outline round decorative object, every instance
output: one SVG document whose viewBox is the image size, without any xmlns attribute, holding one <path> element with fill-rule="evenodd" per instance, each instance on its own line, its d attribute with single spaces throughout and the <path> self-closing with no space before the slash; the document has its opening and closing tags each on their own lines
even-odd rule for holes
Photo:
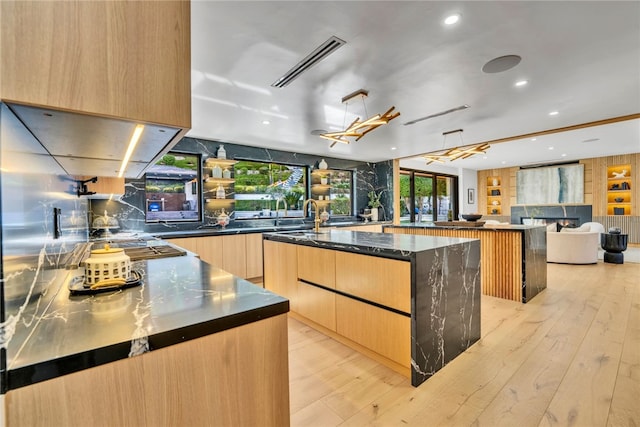
<svg viewBox="0 0 640 427">
<path fill-rule="evenodd" d="M 611 227 L 608 229 L 608 233 L 611 234 L 621 234 L 621 229 L 618 227 Z"/>
<path fill-rule="evenodd" d="M 91 255 L 85 262 L 85 281 L 87 285 L 94 285 L 101 281 L 112 279 L 128 279 L 131 273 L 131 264 L 130 257 L 124 253 L 123 248 L 112 248 L 106 243 L 103 249 L 92 250 Z"/>
<path fill-rule="evenodd" d="M 328 165 L 324 159 L 320 159 L 322 160 L 319 162 L 318 168 L 322 170 L 326 170 L 328 167 Z"/>
<path fill-rule="evenodd" d="M 320 218 L 322 222 L 325 222 L 329 220 L 330 216 L 330 214 L 324 209 L 320 214 Z"/>
<path fill-rule="evenodd" d="M 624 201 L 625 200 L 621 197 L 618 197 L 614 199 L 615 202 L 620 203 Z"/>
<path fill-rule="evenodd" d="M 480 214 L 462 214 L 461 217 L 467 221 L 474 222 L 480 219 L 483 216 Z"/>
</svg>

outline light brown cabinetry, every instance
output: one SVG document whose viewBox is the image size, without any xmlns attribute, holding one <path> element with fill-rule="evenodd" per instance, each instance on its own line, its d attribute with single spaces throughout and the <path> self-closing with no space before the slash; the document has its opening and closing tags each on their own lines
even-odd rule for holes
<svg viewBox="0 0 640 427">
<path fill-rule="evenodd" d="M 316 284 L 335 289 L 336 287 L 336 252 L 332 250 L 302 246 L 297 246 L 297 258 L 298 278 Z"/>
<path fill-rule="evenodd" d="M 297 296 L 298 281 L 297 280 L 297 250 L 295 245 L 263 240 L 264 264 L 264 287 L 269 290 L 290 300 L 290 309 L 293 311 L 299 310 L 297 304 L 299 300 Z"/>
<path fill-rule="evenodd" d="M 410 367 L 411 329 L 410 324 L 411 302 L 411 262 L 279 242 L 264 240 L 265 268 L 264 287 L 289 299 L 292 313 L 301 320 L 308 322 L 311 326 L 324 328 L 324 332 L 408 376 Z"/>
<path fill-rule="evenodd" d="M 190 42 L 190 3 L 186 1 L 143 2 L 77 1 L 53 2 L 21 1 L 2 1 L 1 6 L 0 64 L 0 96 L 3 100 L 101 116 L 122 118 L 134 121 L 162 124 L 188 129 L 191 125 Z"/>
<path fill-rule="evenodd" d="M 9 391 L 4 400 L 7 426 L 119 426 L 130 425 L 165 426 L 169 425 L 184 426 L 222 425 L 227 426 L 289 426 L 289 401 L 287 316 L 283 314 L 129 358 Z M 251 405 L 240 405 L 249 397 L 253 397 Z M 82 404 L 78 404 L 78 396 L 82 396 Z"/>
<path fill-rule="evenodd" d="M 262 276 L 262 267 L 261 263 L 262 253 L 258 261 L 258 251 L 261 251 L 262 245 L 256 247 L 257 240 L 262 238 L 260 234 L 255 236 L 247 234 L 240 234 L 238 235 L 215 236 L 180 238 L 166 239 L 171 243 L 184 248 L 199 255 L 202 260 L 210 264 L 220 268 L 236 276 L 243 278 L 252 278 Z M 247 238 L 251 243 L 251 248 L 247 247 Z"/>
<path fill-rule="evenodd" d="M 262 233 L 245 234 L 246 242 L 246 277 L 250 278 L 263 277 L 263 256 L 262 237 Z"/>
<path fill-rule="evenodd" d="M 341 252 L 335 259 L 336 289 L 343 292 L 407 313 L 411 312 L 410 266 L 409 262 L 352 253 Z"/>
</svg>

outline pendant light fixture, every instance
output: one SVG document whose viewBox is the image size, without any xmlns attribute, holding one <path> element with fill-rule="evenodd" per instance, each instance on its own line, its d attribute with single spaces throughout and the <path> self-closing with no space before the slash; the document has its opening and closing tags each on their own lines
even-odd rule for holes
<svg viewBox="0 0 640 427">
<path fill-rule="evenodd" d="M 363 136 L 382 125 L 386 124 L 390 121 L 399 116 L 401 112 L 394 112 L 395 107 L 393 106 L 384 113 L 372 116 L 362 122 L 358 116 L 344 131 L 332 132 L 327 132 L 319 134 L 319 136 L 332 142 L 331 147 L 338 143 L 348 144 L 352 141 L 348 138 L 354 138 L 354 142 L 360 140 Z M 368 90 L 360 89 L 342 98 L 342 101 L 345 105 L 345 121 L 346 118 L 349 101 L 357 97 L 361 97 L 363 104 L 365 115 L 367 117 L 366 105 L 363 99 L 368 96 Z"/>
<path fill-rule="evenodd" d="M 490 145 L 485 143 L 474 144 L 465 146 L 463 142 L 462 135 L 463 129 L 459 129 L 455 130 L 449 131 L 443 133 L 444 138 L 443 143 L 443 149 L 435 152 L 423 155 L 428 165 L 434 162 L 443 163 L 447 161 L 453 161 L 459 159 L 464 159 L 472 156 L 476 154 L 485 154 L 490 147 Z M 460 145 L 449 149 L 445 149 L 447 136 L 454 133 L 458 133 L 460 137 Z"/>
</svg>

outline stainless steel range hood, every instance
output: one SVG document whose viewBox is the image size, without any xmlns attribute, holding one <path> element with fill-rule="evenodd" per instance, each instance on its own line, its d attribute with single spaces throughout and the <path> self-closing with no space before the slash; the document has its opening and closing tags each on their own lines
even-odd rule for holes
<svg viewBox="0 0 640 427">
<path fill-rule="evenodd" d="M 134 129 L 139 123 L 115 118 L 111 118 L 12 103 L 7 103 L 8 106 L 58 164 L 70 175 L 100 176 L 111 177 L 117 176 Z M 177 143 L 186 131 L 179 128 L 146 123 L 142 123 L 145 127 L 140 139 L 129 161 L 123 176 L 127 178 L 137 178 L 142 176 L 146 169 Z"/>
</svg>

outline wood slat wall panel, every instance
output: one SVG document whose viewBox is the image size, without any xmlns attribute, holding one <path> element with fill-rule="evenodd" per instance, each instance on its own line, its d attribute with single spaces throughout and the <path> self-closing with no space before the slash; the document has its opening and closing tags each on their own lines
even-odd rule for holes
<svg viewBox="0 0 640 427">
<path fill-rule="evenodd" d="M 520 302 L 522 301 L 522 234 L 518 232 L 490 232 L 474 230 L 448 229 L 429 229 L 421 228 L 387 227 L 386 232 L 402 234 L 412 234 L 434 236 L 472 238 L 480 240 L 481 248 L 481 282 L 483 294 Z"/>
</svg>

